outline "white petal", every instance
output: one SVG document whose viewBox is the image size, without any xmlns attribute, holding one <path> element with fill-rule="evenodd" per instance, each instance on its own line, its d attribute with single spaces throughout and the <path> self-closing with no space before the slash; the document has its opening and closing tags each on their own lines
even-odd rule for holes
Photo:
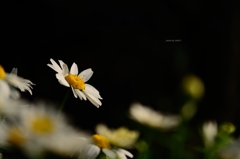
<svg viewBox="0 0 240 159">
<path fill-rule="evenodd" d="M 62 60 L 58 60 L 62 69 L 63 69 L 63 65 L 65 64 Z"/>
<path fill-rule="evenodd" d="M 69 74 L 69 70 L 67 65 L 66 64 L 62 64 L 64 65 L 61 67 L 63 67 L 63 71 L 62 72 L 63 76 L 67 76 Z"/>
<path fill-rule="evenodd" d="M 87 92 L 87 93 L 92 95 L 100 99 L 102 99 L 102 98 L 99 93 L 100 92 L 91 85 L 87 84 L 85 84 L 85 90 L 83 90 Z"/>
<path fill-rule="evenodd" d="M 93 72 L 91 68 L 90 68 L 88 69 L 87 69 L 81 72 L 78 76 L 82 78 L 84 82 L 86 82 L 90 79 L 93 74 Z"/>
<path fill-rule="evenodd" d="M 78 96 L 80 99 L 81 101 L 83 99 L 80 93 L 76 91 L 80 91 L 78 90 L 75 91 L 75 92 Z"/>
<path fill-rule="evenodd" d="M 14 74 L 9 73 L 11 74 L 6 74 L 5 80 L 11 85 L 18 88 L 22 91 L 24 92 L 26 89 L 32 96 L 32 90 L 31 92 L 32 86 L 32 85 L 36 85 L 34 84 L 29 80 L 22 78 Z"/>
<path fill-rule="evenodd" d="M 85 101 L 86 100 L 86 96 L 85 95 L 82 91 L 75 89 L 75 91 L 81 100 L 82 100 L 82 97 Z"/>
<path fill-rule="evenodd" d="M 16 99 L 20 97 L 20 93 L 15 89 L 14 88 L 10 88 L 11 93 L 10 96 L 14 99 Z"/>
<path fill-rule="evenodd" d="M 77 98 L 77 95 L 73 87 L 71 87 L 73 93 L 75 98 Z"/>
<path fill-rule="evenodd" d="M 9 98 L 10 97 L 10 93 L 11 93 L 9 85 L 4 81 L 2 80 L 0 80 L 0 96 L 5 98 Z"/>
<path fill-rule="evenodd" d="M 83 92 L 91 103 L 97 107 L 99 108 L 102 104 L 100 100 L 92 95 L 87 93 L 88 92 L 83 91 Z"/>
<path fill-rule="evenodd" d="M 127 156 L 131 158 L 133 158 L 132 152 L 131 154 L 129 151 L 128 151 L 124 149 L 118 149 L 117 151 L 122 153 Z"/>
<path fill-rule="evenodd" d="M 60 73 L 58 73 L 55 75 L 58 80 L 62 80 L 65 79 L 63 75 Z"/>
<path fill-rule="evenodd" d="M 17 75 L 17 68 L 13 68 L 11 72 L 11 74 L 13 74 Z"/>
<path fill-rule="evenodd" d="M 70 70 L 70 73 L 76 75 L 78 74 L 78 68 L 76 64 L 77 63 L 73 63 Z"/>
<path fill-rule="evenodd" d="M 64 86 L 69 87 L 71 86 L 64 80 L 59 80 L 59 83 Z"/>
<path fill-rule="evenodd" d="M 62 70 L 59 66 L 52 58 L 50 60 L 52 64 L 52 65 L 50 66 L 50 64 L 47 64 L 50 67 L 55 70 L 55 71 L 59 73 L 62 72 Z M 52 67 L 51 67 L 52 66 Z"/>
<path fill-rule="evenodd" d="M 94 159 L 98 156 L 100 152 L 100 148 L 94 145 L 87 145 L 80 153 L 79 157 L 77 158 L 80 159 Z"/>
<path fill-rule="evenodd" d="M 66 80 L 65 79 L 63 75 L 61 74 L 56 74 L 56 78 L 58 79 L 59 83 L 67 87 L 71 87 L 70 86 Z"/>
<path fill-rule="evenodd" d="M 115 154 L 112 150 L 106 149 L 102 149 L 103 153 L 108 157 L 111 159 L 115 159 L 116 157 L 116 152 Z"/>
<path fill-rule="evenodd" d="M 59 73 L 61 72 L 58 72 L 58 70 L 54 68 L 54 66 L 50 64 L 47 64 L 47 66 L 48 66 L 54 70 Z"/>
<path fill-rule="evenodd" d="M 124 153 L 118 151 L 116 152 L 119 159 L 127 159 L 127 158 Z"/>
</svg>

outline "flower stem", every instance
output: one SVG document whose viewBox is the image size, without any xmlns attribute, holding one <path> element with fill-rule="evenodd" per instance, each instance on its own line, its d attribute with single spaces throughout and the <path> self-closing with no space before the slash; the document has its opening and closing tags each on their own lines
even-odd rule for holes
<svg viewBox="0 0 240 159">
<path fill-rule="evenodd" d="M 58 113 L 58 117 L 59 117 L 62 111 L 65 104 L 70 93 L 71 88 L 69 88 L 63 100 L 61 105 L 60 106 Z"/>
</svg>

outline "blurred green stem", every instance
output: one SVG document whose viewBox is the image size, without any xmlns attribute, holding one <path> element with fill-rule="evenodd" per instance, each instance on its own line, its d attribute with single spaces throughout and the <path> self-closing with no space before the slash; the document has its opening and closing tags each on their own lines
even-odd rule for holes
<svg viewBox="0 0 240 159">
<path fill-rule="evenodd" d="M 147 136 L 145 136 L 145 141 L 147 145 L 147 146 L 146 150 L 143 151 L 138 153 L 138 157 L 136 158 L 141 159 L 150 159 L 152 154 L 151 153 L 151 146 L 153 142 L 154 138 L 154 130 L 149 129 L 148 134 L 147 132 Z"/>
<path fill-rule="evenodd" d="M 71 88 L 69 88 L 63 100 L 61 105 L 60 106 L 58 113 L 58 117 L 59 117 L 61 113 L 66 102 L 71 90 Z"/>
</svg>

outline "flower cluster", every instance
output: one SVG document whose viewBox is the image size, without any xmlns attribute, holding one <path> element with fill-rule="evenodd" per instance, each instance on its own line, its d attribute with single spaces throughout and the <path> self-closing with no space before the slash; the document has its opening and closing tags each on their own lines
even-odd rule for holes
<svg viewBox="0 0 240 159">
<path fill-rule="evenodd" d="M 205 88 L 201 79 L 194 75 L 188 75 L 183 78 L 182 85 L 183 91 L 186 95 L 186 99 L 182 104 L 180 111 L 176 114 L 164 112 L 154 109 L 149 106 L 136 102 L 130 105 L 128 112 L 128 126 L 135 127 L 130 129 L 126 126 L 122 126 L 115 128 L 109 128 L 106 124 L 102 123 L 97 124 L 93 134 L 88 131 L 73 127 L 68 120 L 67 116 L 62 112 L 63 104 L 56 110 L 56 105 L 47 103 L 46 101 L 36 102 L 33 103 L 21 98 L 18 89 L 23 92 L 28 91 L 32 96 L 32 91 L 34 83 L 17 75 L 17 68 L 13 68 L 10 73 L 6 73 L 3 67 L 0 64 L 0 158 L 8 158 L 9 151 L 14 154 L 16 153 L 18 159 L 21 154 L 28 158 L 53 158 L 53 156 L 59 158 L 88 159 L 119 159 L 136 158 L 140 159 L 161 158 L 168 157 L 172 159 L 177 159 L 181 158 L 185 159 L 196 158 L 216 159 L 240 159 L 240 144 L 239 139 L 236 139 L 232 136 L 236 129 L 232 123 L 226 122 L 221 124 L 214 120 L 204 122 L 198 127 L 200 140 L 200 145 L 193 145 L 191 141 L 192 137 L 196 136 L 196 131 L 191 128 L 191 120 L 194 116 L 197 110 L 197 106 L 204 94 Z M 56 78 L 60 84 L 72 90 L 74 97 L 84 101 L 88 100 L 98 109 L 102 104 L 102 98 L 98 90 L 88 83 L 93 74 L 92 68 L 85 69 L 79 73 L 78 66 L 74 62 L 70 69 L 62 60 L 58 60 L 59 64 L 52 59 L 50 59 L 51 64 L 46 65 L 56 72 Z"/>
<path fill-rule="evenodd" d="M 2 66 L 0 66 L 0 114 L 1 118 L 0 129 L 0 146 L 7 150 L 11 150 L 11 148 L 18 149 L 22 151 L 24 155 L 31 158 L 40 157 L 44 158 L 47 154 L 53 154 L 58 156 L 79 158 L 80 159 L 92 159 L 98 156 L 101 148 L 105 152 L 107 156 L 113 159 L 117 157 L 121 158 L 125 158 L 125 156 L 134 157 L 131 153 L 123 148 L 130 148 L 126 144 L 122 145 L 123 141 L 115 141 L 111 143 L 113 139 L 109 134 L 105 137 L 99 133 L 99 127 L 95 129 L 97 134 L 94 135 L 82 130 L 79 130 L 71 126 L 67 121 L 67 117 L 63 115 L 60 115 L 62 109 L 56 110 L 54 105 L 48 104 L 44 101 L 32 103 L 21 98 L 19 93 L 16 88 L 18 88 L 22 91 L 28 91 L 32 96 L 32 91 L 34 83 L 27 79 L 17 76 L 17 70 L 15 67 L 10 73 L 6 73 Z M 98 108 L 102 105 L 101 99 L 102 99 L 98 90 L 91 85 L 86 83 L 90 79 L 93 74 L 92 68 L 90 68 L 78 73 L 78 67 L 74 62 L 69 70 L 67 65 L 61 60 L 59 60 L 59 65 L 52 59 L 50 59 L 51 64 L 46 64 L 56 72 L 56 77 L 59 83 L 67 87 L 71 87 L 74 97 L 86 100 L 88 99 L 92 104 Z M 138 132 L 132 137 L 133 133 L 124 127 L 124 134 L 121 134 L 125 141 L 134 144 L 138 136 Z M 114 144 L 118 145 L 121 147 L 114 146 Z"/>
</svg>

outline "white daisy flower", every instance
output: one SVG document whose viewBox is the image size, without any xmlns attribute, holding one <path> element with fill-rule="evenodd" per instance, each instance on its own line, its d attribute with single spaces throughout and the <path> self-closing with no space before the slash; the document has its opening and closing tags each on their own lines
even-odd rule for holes
<svg viewBox="0 0 240 159">
<path fill-rule="evenodd" d="M 124 149 L 118 148 L 111 148 L 110 142 L 109 142 L 108 138 L 105 137 L 101 135 L 97 134 L 96 134 L 92 137 L 94 144 L 90 144 L 86 146 L 85 147 L 85 148 L 80 152 L 79 159 L 94 159 L 98 156 L 101 151 L 108 157 L 106 158 L 113 159 L 127 159 L 127 157 L 133 158 L 133 155 L 128 151 Z"/>
<path fill-rule="evenodd" d="M 29 107 L 22 112 L 21 117 L 23 126 L 27 132 L 29 138 L 33 140 L 34 140 L 34 142 L 48 150 L 59 154 L 71 155 L 78 152 L 87 142 L 86 137 L 87 137 L 91 136 L 86 134 L 88 133 L 77 131 L 68 125 L 64 116 L 58 116 L 56 111 L 47 107 L 47 108 L 40 103 L 38 105 L 33 107 Z"/>
<path fill-rule="evenodd" d="M 180 116 L 174 115 L 163 115 L 163 114 L 152 109 L 146 106 L 144 106 L 138 103 L 135 103 L 131 105 L 130 110 L 130 118 L 131 118 L 142 124 L 152 127 L 157 128 L 159 128 L 163 130 L 168 130 L 172 129 L 176 127 L 180 124 L 181 120 Z"/>
<path fill-rule="evenodd" d="M 108 137 L 109 142 L 114 145 L 119 147 L 126 148 L 131 148 L 134 144 L 138 138 L 139 137 L 139 133 L 138 131 L 134 131 L 130 130 L 125 127 L 120 127 L 117 129 L 109 129 L 106 125 L 102 124 L 98 124 L 96 127 L 96 132 L 101 135 L 106 137 L 107 139 Z"/>
<path fill-rule="evenodd" d="M 52 64 L 47 64 L 47 66 L 48 66 L 57 72 L 56 77 L 58 79 L 59 83 L 67 87 L 71 87 L 72 90 L 75 98 L 79 97 L 82 101 L 82 99 L 86 100 L 87 99 L 94 105 L 99 108 L 102 104 L 100 100 L 98 100 L 103 98 L 100 95 L 98 90 L 96 89 L 91 85 L 86 83 L 91 77 L 93 73 L 92 69 L 90 68 L 83 71 L 79 74 L 78 73 L 78 68 L 76 64 L 74 62 L 72 65 L 70 71 L 69 71 L 68 67 L 63 61 L 59 60 L 60 66 L 52 59 L 50 59 L 50 60 Z"/>
<path fill-rule="evenodd" d="M 78 131 L 69 126 L 63 116 L 58 116 L 56 111 L 50 107 L 46 107 L 43 103 L 39 103 L 39 104 L 26 107 L 22 107 L 19 110 L 19 115 L 15 118 L 7 118 L 10 122 L 3 127 L 0 131 L 0 139 L 5 138 L 6 142 L 11 146 L 15 146 L 21 148 L 25 153 L 31 157 L 38 155 L 41 155 L 46 152 L 51 152 L 59 155 L 63 155 L 67 156 L 77 154 L 88 142 L 87 138 L 91 136 L 84 132 Z"/>
<path fill-rule="evenodd" d="M 10 73 L 6 73 L 2 66 L 0 64 L 0 95 L 4 97 L 10 97 L 17 98 L 19 97 L 19 93 L 11 88 L 10 86 L 11 86 L 15 87 L 19 89 L 23 92 L 27 90 L 32 96 L 32 90 L 31 92 L 32 86 L 32 85 L 36 85 L 29 80 L 22 78 L 18 76 L 17 75 L 17 68 L 13 68 L 12 72 Z"/>
</svg>

